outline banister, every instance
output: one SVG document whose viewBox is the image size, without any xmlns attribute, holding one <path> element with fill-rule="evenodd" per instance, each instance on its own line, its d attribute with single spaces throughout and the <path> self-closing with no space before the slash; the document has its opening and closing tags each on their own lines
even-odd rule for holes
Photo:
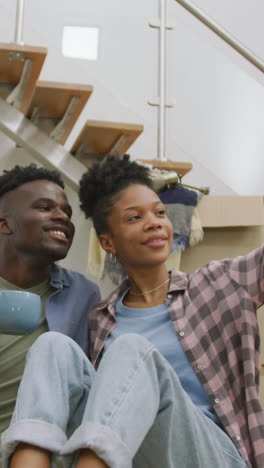
<svg viewBox="0 0 264 468">
<path fill-rule="evenodd" d="M 23 45 L 22 37 L 23 31 L 24 8 L 24 0 L 17 0 L 16 16 L 15 35 L 15 43 Z"/>
<path fill-rule="evenodd" d="M 166 160 L 165 151 L 165 127 L 166 129 L 165 120 L 165 107 L 166 85 L 166 81 L 165 77 L 166 73 L 166 0 L 160 0 L 160 23 L 159 46 L 159 100 L 160 98 L 158 113 L 158 159 L 162 160 L 162 161 Z"/>
<path fill-rule="evenodd" d="M 242 43 L 235 38 L 222 27 L 213 20 L 201 9 L 192 2 L 188 0 L 176 0 L 177 2 L 216 34 L 239 53 L 261 71 L 264 72 L 264 62 L 249 49 L 245 47 Z"/>
</svg>

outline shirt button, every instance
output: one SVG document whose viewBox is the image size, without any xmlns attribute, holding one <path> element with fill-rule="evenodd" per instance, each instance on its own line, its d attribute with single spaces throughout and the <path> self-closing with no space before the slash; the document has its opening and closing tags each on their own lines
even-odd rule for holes
<svg viewBox="0 0 264 468">
<path fill-rule="evenodd" d="M 179 334 L 181 337 L 184 337 L 185 334 L 184 331 L 180 331 Z"/>
<path fill-rule="evenodd" d="M 220 399 L 219 398 L 215 398 L 214 402 L 217 404 L 220 403 Z"/>
<path fill-rule="evenodd" d="M 197 363 L 197 367 L 199 370 L 203 370 L 204 369 L 204 365 L 200 363 L 198 365 Z"/>
<path fill-rule="evenodd" d="M 167 298 L 170 299 L 172 298 L 172 294 L 168 293 L 170 294 L 167 294 Z"/>
<path fill-rule="evenodd" d="M 239 441 L 241 440 L 241 437 L 238 435 L 236 435 L 235 438 L 238 442 Z"/>
</svg>

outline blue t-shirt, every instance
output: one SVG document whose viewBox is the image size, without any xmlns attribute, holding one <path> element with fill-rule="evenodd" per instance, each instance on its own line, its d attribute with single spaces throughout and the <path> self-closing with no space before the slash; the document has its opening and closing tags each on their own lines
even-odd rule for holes
<svg viewBox="0 0 264 468">
<path fill-rule="evenodd" d="M 194 404 L 207 416 L 222 428 L 222 424 L 215 412 L 211 404 L 207 393 L 191 365 L 179 341 L 168 312 L 168 306 L 164 304 L 149 308 L 137 309 L 125 306 L 122 301 L 127 291 L 118 300 L 116 306 L 116 314 L 117 326 L 113 329 L 106 342 L 105 349 L 106 351 L 111 343 L 119 336 L 126 333 L 136 333 L 143 336 L 153 344 L 166 359 L 175 371 L 180 381 L 183 388 L 189 396 Z"/>
</svg>

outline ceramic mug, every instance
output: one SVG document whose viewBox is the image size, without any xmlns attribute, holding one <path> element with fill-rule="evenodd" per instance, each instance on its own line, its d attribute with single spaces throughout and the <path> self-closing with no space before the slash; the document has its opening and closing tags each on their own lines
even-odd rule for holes
<svg viewBox="0 0 264 468">
<path fill-rule="evenodd" d="M 41 303 L 40 296 L 31 292 L 11 290 L 2 290 L 0 293 L 0 334 L 19 335 L 23 335 L 31 333 L 37 326 L 40 320 L 41 314 Z"/>
</svg>

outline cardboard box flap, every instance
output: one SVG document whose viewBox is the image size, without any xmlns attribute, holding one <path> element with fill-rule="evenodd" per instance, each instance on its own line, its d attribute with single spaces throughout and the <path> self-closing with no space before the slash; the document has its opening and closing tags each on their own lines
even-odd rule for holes
<svg viewBox="0 0 264 468">
<path fill-rule="evenodd" d="M 224 227 L 247 226 L 259 226 L 264 225 L 264 199 L 260 196 L 211 196 L 209 195 L 202 198 L 198 206 L 198 210 L 200 215 L 201 221 L 203 227 Z"/>
</svg>

